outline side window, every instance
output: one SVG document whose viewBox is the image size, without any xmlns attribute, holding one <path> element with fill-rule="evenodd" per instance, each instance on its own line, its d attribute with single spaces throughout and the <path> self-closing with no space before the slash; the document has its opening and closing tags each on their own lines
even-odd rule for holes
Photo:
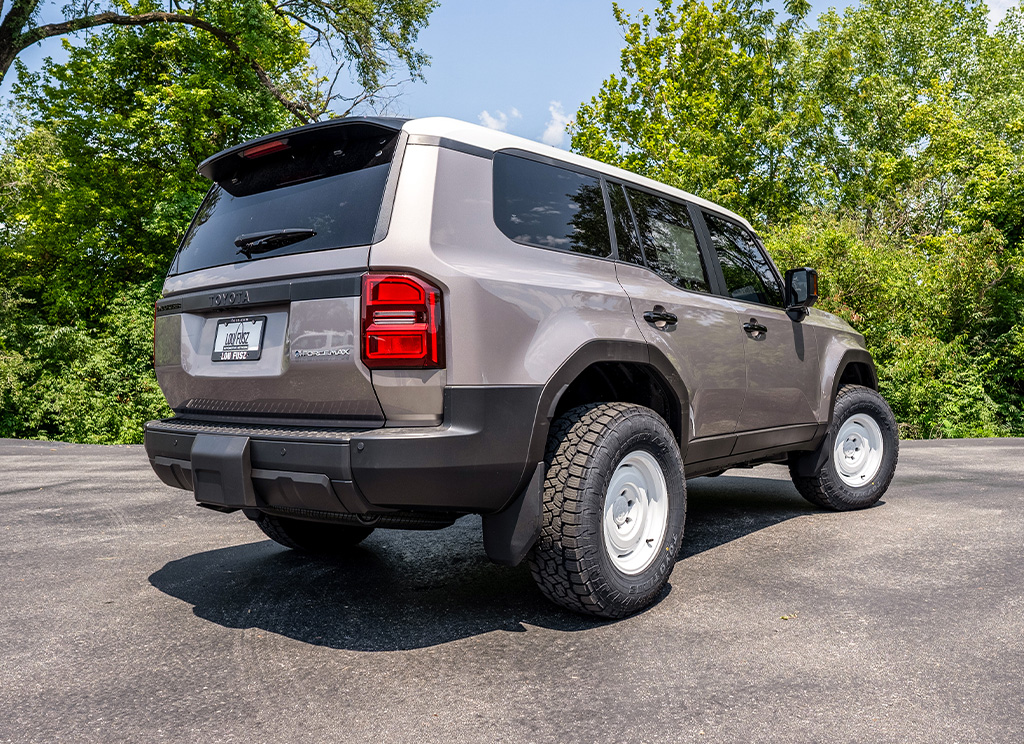
<svg viewBox="0 0 1024 744">
<path fill-rule="evenodd" d="M 495 153 L 493 160 L 493 199 L 495 224 L 509 238 L 520 243 L 602 257 L 611 256 L 611 246 L 603 197 L 599 179 L 562 168 L 504 153 Z"/>
<path fill-rule="evenodd" d="M 697 243 L 692 223 L 685 205 L 627 188 L 649 268 L 673 285 L 686 290 L 709 292 L 709 285 L 704 260 Z"/>
<path fill-rule="evenodd" d="M 720 260 L 728 293 L 733 298 L 767 305 L 784 306 L 782 289 L 771 267 L 751 235 L 740 226 L 704 212 L 704 216 L 714 248 Z"/>
<path fill-rule="evenodd" d="M 609 182 L 608 187 L 613 214 L 616 238 L 618 246 L 618 255 L 620 260 L 644 266 L 644 261 L 634 221 L 626 197 L 623 185 Z"/>
</svg>

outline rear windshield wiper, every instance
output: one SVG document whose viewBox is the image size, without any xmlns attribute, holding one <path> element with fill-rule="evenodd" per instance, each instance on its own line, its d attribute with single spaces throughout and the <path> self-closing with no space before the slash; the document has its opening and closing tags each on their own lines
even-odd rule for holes
<svg viewBox="0 0 1024 744">
<path fill-rule="evenodd" d="M 238 235 L 233 242 L 239 249 L 236 254 L 242 254 L 249 258 L 254 254 L 260 254 L 313 237 L 317 234 L 314 230 L 306 228 L 287 228 L 276 230 Z"/>
</svg>

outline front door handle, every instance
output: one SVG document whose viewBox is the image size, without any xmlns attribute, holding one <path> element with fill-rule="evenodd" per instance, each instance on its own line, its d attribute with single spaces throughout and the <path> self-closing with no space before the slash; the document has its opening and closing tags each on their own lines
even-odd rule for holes
<svg viewBox="0 0 1024 744">
<path fill-rule="evenodd" d="M 749 321 L 744 323 L 743 327 L 746 332 L 752 335 L 756 335 L 767 334 L 768 328 L 762 324 L 758 323 L 755 318 L 751 318 Z"/>
<path fill-rule="evenodd" d="M 659 328 L 663 328 L 668 325 L 676 324 L 678 319 L 676 315 L 666 311 L 661 306 L 657 306 L 653 309 L 643 313 L 643 317 L 646 322 L 653 324 Z"/>
</svg>

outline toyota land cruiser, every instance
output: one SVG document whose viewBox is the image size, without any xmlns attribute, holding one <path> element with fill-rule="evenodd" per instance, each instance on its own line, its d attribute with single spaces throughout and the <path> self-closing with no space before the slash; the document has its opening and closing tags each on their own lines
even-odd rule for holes
<svg viewBox="0 0 1024 744">
<path fill-rule="evenodd" d="M 677 559 L 683 535 L 687 479 L 766 462 L 787 462 L 799 493 L 821 508 L 844 510 L 872 506 L 886 491 L 897 463 L 897 428 L 861 335 L 835 316 L 814 308 L 818 275 L 806 266 L 780 276 L 748 222 L 727 210 L 677 189 L 592 160 L 502 133 L 448 119 L 346 118 L 276 133 L 220 152 L 198 168 L 213 183 L 176 253 L 155 311 L 155 371 L 175 417 L 147 424 L 144 446 L 161 481 L 192 492 L 199 505 L 225 513 L 240 510 L 272 539 L 298 551 L 329 554 L 353 546 L 377 528 L 434 529 L 470 513 L 482 515 L 485 549 L 492 560 L 513 566 L 527 557 L 541 592 L 566 609 L 617 618 L 644 608 L 659 595 Z"/>
</svg>

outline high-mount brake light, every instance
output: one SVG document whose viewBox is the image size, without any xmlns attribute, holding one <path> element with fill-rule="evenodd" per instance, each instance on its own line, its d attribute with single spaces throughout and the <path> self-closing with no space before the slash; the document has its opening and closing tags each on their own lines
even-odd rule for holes
<svg viewBox="0 0 1024 744">
<path fill-rule="evenodd" d="M 361 357 L 364 364 L 371 369 L 415 368 L 427 369 L 444 367 L 443 317 L 440 290 L 415 276 L 404 274 L 370 273 L 363 276 L 362 295 L 362 330 Z"/>
<path fill-rule="evenodd" d="M 241 152 L 241 156 L 247 159 L 253 159 L 276 152 L 289 149 L 288 140 L 285 139 L 268 142 L 245 149 Z"/>
</svg>

